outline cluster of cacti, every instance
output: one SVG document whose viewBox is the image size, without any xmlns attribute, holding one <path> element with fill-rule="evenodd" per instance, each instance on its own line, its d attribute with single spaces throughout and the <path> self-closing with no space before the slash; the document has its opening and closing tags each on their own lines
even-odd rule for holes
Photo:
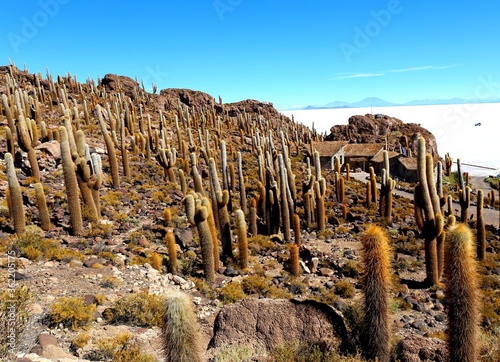
<svg viewBox="0 0 500 362">
<path fill-rule="evenodd" d="M 423 234 L 425 241 L 426 282 L 431 285 L 438 284 L 441 277 L 438 266 L 440 263 L 438 259 L 440 255 L 438 252 L 437 241 L 438 237 L 444 232 L 444 219 L 441 213 L 440 201 L 438 195 L 433 172 L 434 164 L 432 155 L 426 153 L 425 140 L 422 136 L 418 140 L 417 163 L 418 184 L 415 186 L 414 197 L 414 207 L 416 224 Z"/>
<path fill-rule="evenodd" d="M 206 206 L 202 206 L 201 200 L 195 200 L 193 194 L 188 194 L 185 199 L 186 211 L 187 218 L 192 225 L 196 225 L 198 232 L 204 264 L 204 274 L 207 281 L 214 282 L 215 278 L 214 267 L 214 256 L 213 251 L 214 243 L 218 241 L 213 239 L 212 233 L 207 220 L 209 217 L 210 210 L 208 210 Z"/>
</svg>

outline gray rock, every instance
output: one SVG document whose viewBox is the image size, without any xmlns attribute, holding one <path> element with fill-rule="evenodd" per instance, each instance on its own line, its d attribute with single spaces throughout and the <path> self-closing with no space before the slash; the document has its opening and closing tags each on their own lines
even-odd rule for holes
<svg viewBox="0 0 500 362">
<path fill-rule="evenodd" d="M 414 334 L 412 334 L 407 336 L 396 345 L 396 360 L 403 362 L 443 362 L 448 360 L 448 352 L 446 344 L 444 341 L 436 338 L 427 338 Z"/>
<path fill-rule="evenodd" d="M 301 302 L 292 300 L 255 299 L 251 298 L 237 303 L 225 306 L 217 315 L 214 326 L 214 334 L 208 348 L 218 348 L 225 344 L 238 344 L 250 346 L 254 349 L 270 350 L 289 341 L 304 341 L 308 343 L 327 343 L 333 347 L 349 343 L 346 327 L 341 313 L 326 304 L 310 301 Z"/>
</svg>

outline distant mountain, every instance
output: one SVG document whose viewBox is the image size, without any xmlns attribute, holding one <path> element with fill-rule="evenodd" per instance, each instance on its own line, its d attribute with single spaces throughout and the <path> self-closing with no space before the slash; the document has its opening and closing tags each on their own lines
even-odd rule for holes
<svg viewBox="0 0 500 362">
<path fill-rule="evenodd" d="M 319 109 L 348 108 L 382 107 L 397 106 L 433 105 L 452 104 L 477 103 L 493 103 L 500 102 L 500 98 L 469 99 L 464 98 L 438 99 L 428 99 L 414 100 L 404 103 L 394 103 L 375 97 L 369 97 L 357 102 L 333 101 L 322 106 L 320 105 L 308 106 L 302 109 L 306 110 Z"/>
</svg>

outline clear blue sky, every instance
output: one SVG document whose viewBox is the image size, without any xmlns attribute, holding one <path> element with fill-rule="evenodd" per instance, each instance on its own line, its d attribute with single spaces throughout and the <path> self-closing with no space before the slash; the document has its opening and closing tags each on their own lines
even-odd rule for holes
<svg viewBox="0 0 500 362">
<path fill-rule="evenodd" d="M 159 89 L 176 87 L 200 90 L 229 102 L 250 98 L 273 102 L 278 109 L 323 104 L 336 100 L 355 101 L 374 96 L 397 103 L 426 98 L 478 98 L 500 96 L 500 2 L 405 0 L 378 1 L 326 0 L 265 0 L 165 0 L 161 1 L 51 0 L 4 0 L 0 17 L 0 64 L 7 64 L 10 58 L 20 69 L 26 64 L 30 72 L 44 72 L 47 66 L 53 75 L 70 73 L 76 74 L 80 81 L 112 73 L 143 79 L 148 89 L 154 81 Z"/>
</svg>

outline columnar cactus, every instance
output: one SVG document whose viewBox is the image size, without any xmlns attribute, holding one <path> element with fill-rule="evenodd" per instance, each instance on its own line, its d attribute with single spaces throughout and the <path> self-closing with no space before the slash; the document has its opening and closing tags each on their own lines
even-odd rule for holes
<svg viewBox="0 0 500 362">
<path fill-rule="evenodd" d="M 377 359 L 381 362 L 388 362 L 390 355 L 389 300 L 389 291 L 391 283 L 390 270 L 390 249 L 388 243 L 388 239 L 383 230 L 378 226 L 374 225 L 370 225 L 363 234 L 362 238 L 362 242 L 364 273 L 362 286 L 364 294 L 365 309 L 364 328 L 364 345 L 366 357 L 371 360 Z"/>
<path fill-rule="evenodd" d="M 314 186 L 315 194 L 316 199 L 317 227 L 320 232 L 325 230 L 326 226 L 325 208 L 324 203 L 324 198 L 326 190 L 326 184 L 325 179 L 321 179 L 320 182 L 316 181 Z"/>
<path fill-rule="evenodd" d="M 70 222 L 74 235 L 81 235 L 83 232 L 83 226 L 77 179 L 75 165 L 72 158 L 66 127 L 62 126 L 59 129 L 61 139 L 60 146 L 65 186 L 68 200 L 68 205 L 70 216 Z"/>
<path fill-rule="evenodd" d="M 476 235 L 477 243 L 477 259 L 480 261 L 484 260 L 486 253 L 486 235 L 484 217 L 484 212 L 483 207 L 484 201 L 483 194 L 483 190 L 479 189 L 477 192 L 477 231 Z"/>
<path fill-rule="evenodd" d="M 439 284 L 439 277 L 437 243 L 436 238 L 443 232 L 444 222 L 443 216 L 440 212 L 440 206 L 434 179 L 433 164 L 433 159 L 431 154 L 426 154 L 425 141 L 424 137 L 419 137 L 418 142 L 417 165 L 418 183 L 415 188 L 414 197 L 415 220 L 417 225 L 423 234 L 425 241 L 426 280 L 429 285 Z"/>
<path fill-rule="evenodd" d="M 168 294 L 165 301 L 165 311 L 163 319 L 162 329 L 163 347 L 165 362 L 204 362 L 203 354 L 203 350 L 200 342 L 201 338 L 199 334 L 200 327 L 197 324 L 192 302 L 187 294 L 179 291 L 175 291 Z"/>
<path fill-rule="evenodd" d="M 31 120 L 25 119 L 23 115 L 19 114 L 18 118 L 17 127 L 17 138 L 19 147 L 25 152 L 27 152 L 31 168 L 32 175 L 36 181 L 40 181 L 40 172 L 35 150 L 33 146 L 38 141 L 35 137 L 37 136 L 32 132 L 34 131 L 30 132 L 31 126 L 32 128 Z M 36 131 L 36 123 L 34 126 Z"/>
<path fill-rule="evenodd" d="M 250 200 L 250 234 L 254 235 L 254 236 L 258 234 L 257 221 L 257 202 L 254 196 Z"/>
<path fill-rule="evenodd" d="M 388 152 L 384 149 L 383 154 L 384 160 L 383 165 L 381 181 L 380 197 L 379 210 L 380 215 L 388 221 L 392 221 L 392 202 L 393 198 L 392 191 L 394 188 L 396 183 L 390 176 L 390 165 L 389 161 Z"/>
<path fill-rule="evenodd" d="M 241 209 L 236 211 L 236 227 L 238 238 L 239 256 L 239 260 L 241 269 L 245 269 L 248 268 L 248 259 L 249 255 L 248 248 L 247 227 L 245 219 L 245 215 Z"/>
<path fill-rule="evenodd" d="M 213 244 L 214 270 L 214 271 L 218 271 L 220 267 L 220 251 L 218 235 L 214 215 L 213 208 L 209 198 L 203 197 L 201 201 L 201 205 L 206 207 L 208 211 L 208 215 L 207 220 L 210 230 L 212 236 Z"/>
<path fill-rule="evenodd" d="M 159 148 L 158 160 L 161 166 L 164 168 L 166 177 L 171 183 L 176 184 L 176 177 L 174 171 L 175 164 L 177 159 L 176 154 L 176 150 L 169 146 L 165 149 L 166 148 Z"/>
<path fill-rule="evenodd" d="M 92 220 L 98 220 L 98 212 L 92 192 L 92 188 L 96 180 L 96 176 L 92 175 L 90 163 L 86 156 L 86 142 L 85 135 L 82 130 L 78 130 L 76 136 L 77 155 L 75 160 L 74 158 L 76 172 L 78 177 L 77 180 L 85 205 L 89 211 L 89 218 Z"/>
<path fill-rule="evenodd" d="M 446 297 L 449 302 L 448 315 L 448 340 L 450 361 L 476 362 L 478 355 L 478 343 L 477 339 L 479 330 L 478 325 L 479 321 L 478 278 L 473 255 L 472 234 L 469 228 L 461 222 L 447 232 L 446 243 L 446 269 L 447 285 L 445 293 Z"/>
<path fill-rule="evenodd" d="M 281 198 L 280 202 L 281 206 L 281 221 L 283 228 L 284 241 L 288 241 L 291 239 L 290 226 L 290 214 L 287 196 L 288 182 L 287 173 L 284 162 L 282 153 L 278 155 L 280 171 L 280 194 Z"/>
<path fill-rule="evenodd" d="M 50 216 L 46 201 L 45 194 L 41 183 L 35 183 L 34 186 L 35 193 L 37 204 L 39 211 L 39 215 L 41 226 L 40 224 L 41 229 L 45 231 L 49 230 L 51 225 L 50 222 Z"/>
<path fill-rule="evenodd" d="M 370 178 L 371 186 L 371 199 L 372 203 L 376 203 L 377 201 L 377 183 L 375 173 L 373 167 L 370 166 L 369 169 Z"/>
<path fill-rule="evenodd" d="M 246 190 L 244 178 L 243 173 L 242 160 L 241 156 L 241 152 L 237 152 L 238 171 L 238 175 L 240 191 L 240 200 L 241 208 L 246 215 L 247 212 L 247 207 Z"/>
<path fill-rule="evenodd" d="M 209 216 L 209 211 L 206 207 L 196 203 L 192 194 L 188 194 L 185 199 L 186 213 L 188 220 L 191 224 L 197 226 L 204 265 L 204 274 L 207 281 L 212 283 L 215 279 L 214 268 L 214 261 L 213 248 L 214 242 L 210 228 L 207 220 Z"/>
<path fill-rule="evenodd" d="M 289 245 L 290 261 L 290 268 L 292 276 L 299 276 L 300 274 L 299 253 L 299 246 L 295 243 Z"/>
<path fill-rule="evenodd" d="M 230 197 L 228 190 L 221 190 L 218 177 L 214 159 L 210 157 L 209 162 L 209 172 L 211 180 L 211 184 L 215 195 L 215 200 L 217 204 L 219 227 L 223 249 L 223 253 L 225 257 L 233 257 L 232 250 L 232 241 L 230 223 L 228 208 L 227 209 Z"/>
<path fill-rule="evenodd" d="M 298 214 L 294 214 L 293 217 L 293 221 L 294 239 L 294 243 L 298 245 L 300 248 L 301 242 L 301 229 L 300 218 Z"/>
<path fill-rule="evenodd" d="M 14 225 L 14 230 L 18 235 L 24 232 L 26 223 L 25 219 L 25 215 L 23 205 L 23 200 L 21 188 L 17 177 L 13 161 L 13 157 L 10 153 L 6 153 L 4 157 L 5 159 L 9 190 L 9 209 L 11 218 Z"/>
<path fill-rule="evenodd" d="M 365 204 L 366 208 L 370 208 L 371 206 L 372 197 L 371 196 L 371 182 L 369 179 L 366 184 L 366 200 Z"/>
<path fill-rule="evenodd" d="M 449 153 L 446 153 L 445 158 L 445 174 L 446 176 L 450 176 L 451 175 L 451 171 L 453 163 L 453 159 L 450 157 Z"/>
<path fill-rule="evenodd" d="M 100 126 L 105 142 L 107 150 L 111 173 L 113 185 L 114 188 L 120 188 L 120 178 L 118 169 L 118 165 L 116 155 L 115 147 L 111 137 L 108 132 L 107 127 L 102 115 L 101 106 L 97 104 L 96 110 Z"/>
<path fill-rule="evenodd" d="M 165 238 L 166 243 L 168 252 L 169 262 L 169 270 L 173 275 L 177 275 L 177 253 L 176 246 L 175 237 L 173 233 L 169 231 L 166 235 Z"/>
<path fill-rule="evenodd" d="M 457 171 L 458 175 L 459 195 L 459 203 L 461 207 L 461 222 L 467 223 L 468 219 L 468 209 L 470 205 L 470 188 L 464 180 L 464 176 L 461 170 L 461 163 L 460 159 L 457 159 Z"/>
</svg>

